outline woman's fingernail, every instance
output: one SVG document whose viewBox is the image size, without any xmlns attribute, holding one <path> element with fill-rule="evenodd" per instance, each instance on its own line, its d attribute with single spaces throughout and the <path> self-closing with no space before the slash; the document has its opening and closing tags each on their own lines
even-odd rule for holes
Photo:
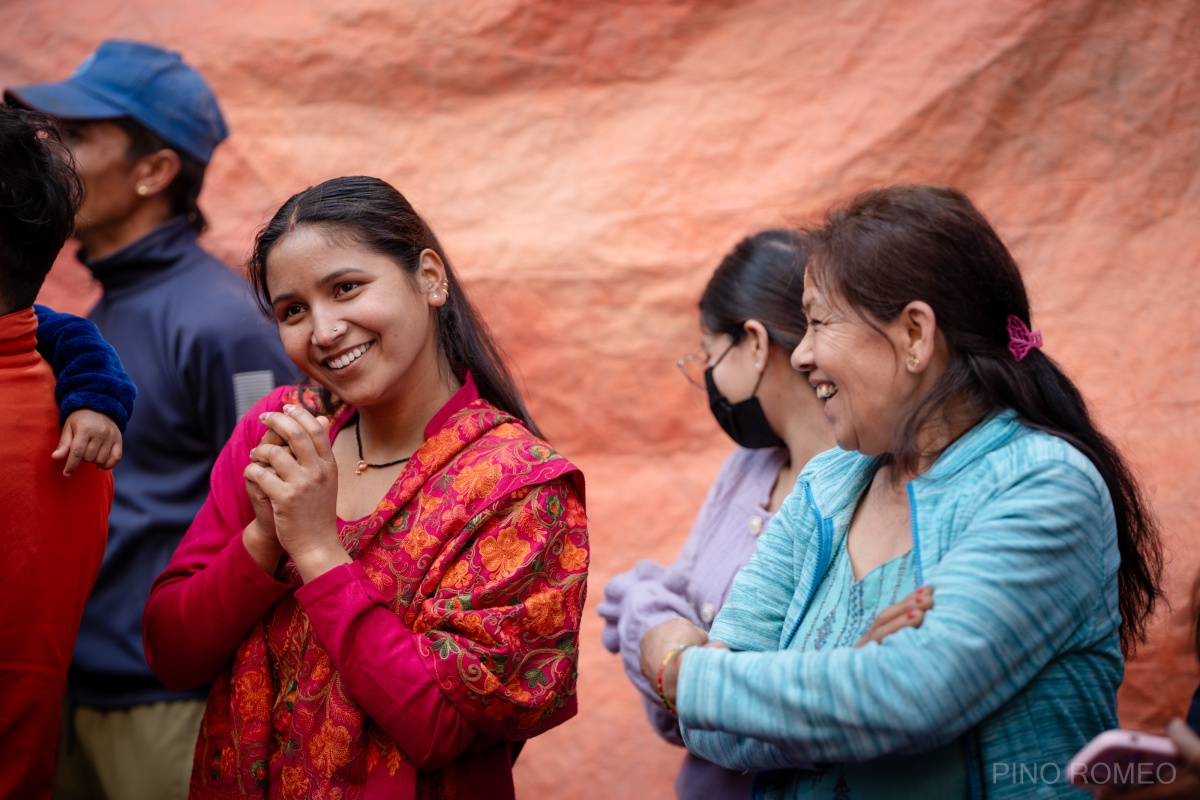
<svg viewBox="0 0 1200 800">
<path fill-rule="evenodd" d="M 270 412 L 265 412 L 260 414 L 260 422 L 261 422 L 265 423 L 267 420 L 270 414 Z"/>
<path fill-rule="evenodd" d="M 907 616 L 910 620 L 911 619 L 915 618 L 916 614 L 916 610 L 909 610 L 911 611 L 907 612 Z"/>
<path fill-rule="evenodd" d="M 295 404 L 284 404 L 282 408 L 285 413 L 290 413 L 295 408 Z"/>
</svg>

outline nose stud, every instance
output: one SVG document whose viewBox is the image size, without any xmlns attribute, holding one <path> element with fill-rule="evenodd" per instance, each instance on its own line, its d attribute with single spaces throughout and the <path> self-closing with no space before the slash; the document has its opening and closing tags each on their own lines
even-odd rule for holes
<svg viewBox="0 0 1200 800">
<path fill-rule="evenodd" d="M 320 331 L 320 326 L 315 326 L 311 329 L 310 340 L 313 345 L 318 345 L 323 339 L 327 338 Z M 348 329 L 348 326 L 342 326 L 335 324 L 330 326 L 329 331 L 329 337 L 336 337 Z"/>
</svg>

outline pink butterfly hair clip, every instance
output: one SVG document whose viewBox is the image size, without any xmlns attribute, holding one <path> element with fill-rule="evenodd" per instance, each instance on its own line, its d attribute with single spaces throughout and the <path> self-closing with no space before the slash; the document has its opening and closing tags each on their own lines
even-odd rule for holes
<svg viewBox="0 0 1200 800">
<path fill-rule="evenodd" d="M 1008 315 L 1007 320 L 1007 329 L 1009 337 L 1008 348 L 1017 362 L 1022 361 L 1032 349 L 1040 349 L 1043 344 L 1042 336 L 1039 330 L 1031 331 L 1024 321 L 1014 315 Z"/>
</svg>

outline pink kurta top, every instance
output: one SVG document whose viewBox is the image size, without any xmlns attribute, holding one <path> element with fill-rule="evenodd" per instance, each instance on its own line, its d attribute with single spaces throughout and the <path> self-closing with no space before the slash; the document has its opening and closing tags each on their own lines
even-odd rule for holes
<svg viewBox="0 0 1200 800">
<path fill-rule="evenodd" d="M 266 797 L 316 796 L 321 775 L 331 780 L 326 789 L 345 789 L 344 797 L 416 797 L 419 771 L 437 771 L 455 762 L 455 791 L 494 797 L 511 796 L 509 743 L 485 731 L 463 711 L 471 706 L 446 691 L 445 677 L 432 667 L 429 640 L 397 608 L 394 585 L 381 578 L 378 559 L 366 558 L 399 511 L 386 497 L 372 515 L 350 523 L 338 519 L 339 533 L 355 560 L 303 584 L 290 562 L 272 577 L 252 559 L 242 542 L 242 531 L 255 516 L 244 486 L 243 471 L 265 428 L 257 419 L 262 412 L 276 410 L 296 394 L 295 387 L 283 387 L 264 398 L 243 418 L 214 467 L 211 495 L 165 571 L 156 582 L 145 615 L 146 652 L 151 666 L 167 687 L 206 685 L 247 656 L 244 643 L 262 621 L 268 670 L 243 675 L 212 693 L 241 693 L 239 713 L 269 670 L 271 687 L 262 687 L 275 737 L 267 755 L 244 768 L 242 782 L 257 783 Z M 333 708 L 320 725 L 305 717 L 306 681 L 324 687 L 333 671 L 350 707 L 364 718 L 362 741 L 346 741 Z M 425 433 L 429 441 L 481 402 L 469 374 L 464 385 L 428 424 Z M 231 770 L 224 748 L 205 749 L 205 738 L 226 735 L 226 730 L 208 730 L 215 699 L 211 696 L 195 770 Z M 292 767 L 278 754 L 292 746 L 307 746 L 303 763 Z M 334 417 L 330 441 L 354 414 L 345 406 Z M 199 791 L 193 778 L 193 797 L 255 796 L 257 792 L 231 793 Z M 232 736 L 253 737 L 254 714 L 249 714 Z M 553 478 L 574 471 L 564 462 Z M 293 639 L 311 639 L 313 644 L 293 647 Z M 411 477 L 407 464 L 396 485 Z M 305 661 L 289 657 L 289 653 L 304 651 Z"/>
</svg>

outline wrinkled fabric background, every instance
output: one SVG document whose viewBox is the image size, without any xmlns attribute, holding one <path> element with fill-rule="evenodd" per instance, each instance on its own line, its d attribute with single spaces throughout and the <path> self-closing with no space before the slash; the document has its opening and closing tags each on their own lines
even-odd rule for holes
<svg viewBox="0 0 1200 800">
<path fill-rule="evenodd" d="M 555 444 L 587 473 L 593 554 L 591 592 L 582 653 L 579 718 L 529 744 L 515 769 L 521 796 L 667 797 L 682 752 L 658 741 L 643 720 L 640 700 L 600 641 L 594 609 L 605 579 L 642 556 L 672 559 L 729 444 L 672 363 L 699 342 L 695 300 L 718 260 L 740 237 L 757 229 L 810 221 L 831 202 L 868 186 L 899 181 L 939 181 L 965 189 L 995 223 L 1023 265 L 1047 349 L 1079 383 L 1099 420 L 1135 463 L 1168 538 L 1170 611 L 1164 607 L 1120 694 L 1122 724 L 1152 731 L 1183 710 L 1200 674 L 1188 640 L 1200 510 L 1200 299 L 1200 4 L 1194 0 L 1061 0 L 796 2 L 792 0 L 615 0 L 566 3 L 543 0 L 139 1 L 15 0 L 0 4 L 0 77 L 6 85 L 63 78 L 105 37 L 145 38 L 179 49 L 214 84 L 234 133 L 215 155 L 202 203 L 212 223 L 205 244 L 233 265 L 243 262 L 254 232 L 290 194 L 331 176 L 364 172 L 392 181 L 427 216 L 526 384 L 531 408 Z M 66 311 L 85 312 L 97 295 L 86 271 L 64 255 L 40 298 Z"/>
</svg>

